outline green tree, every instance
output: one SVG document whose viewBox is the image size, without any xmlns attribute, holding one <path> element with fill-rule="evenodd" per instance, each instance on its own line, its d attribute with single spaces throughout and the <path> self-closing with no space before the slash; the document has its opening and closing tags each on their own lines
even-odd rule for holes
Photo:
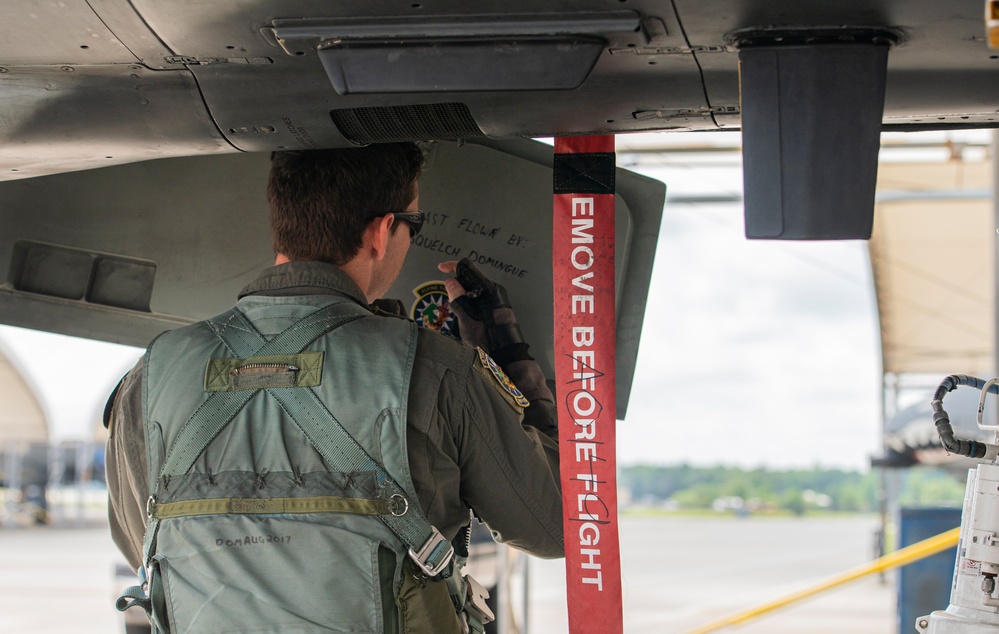
<svg viewBox="0 0 999 634">
<path fill-rule="evenodd" d="M 939 469 L 923 467 L 915 467 L 903 473 L 901 488 L 899 495 L 899 504 L 906 507 L 949 506 L 960 506 L 964 499 L 965 485 L 949 474 Z"/>
<path fill-rule="evenodd" d="M 682 508 L 695 509 L 703 509 L 710 508 L 714 500 L 719 497 L 720 490 L 717 486 L 707 483 L 699 483 L 687 489 L 680 491 L 673 495 L 672 499 L 678 503 Z"/>
<path fill-rule="evenodd" d="M 787 508 L 787 501 L 798 507 L 796 496 L 806 489 L 830 496 L 832 510 L 869 512 L 877 509 L 880 474 L 875 471 L 864 473 L 820 468 L 777 471 L 764 468 L 744 469 L 723 466 L 699 467 L 683 464 L 670 466 L 642 465 L 622 467 L 620 477 L 621 486 L 629 489 L 634 500 L 652 499 L 663 501 L 671 498 L 687 508 L 708 508 L 718 496 L 737 496 L 747 501 L 758 500 L 766 506 Z M 943 472 L 915 475 L 924 469 L 911 469 L 905 479 L 911 479 L 905 500 L 911 504 L 931 505 L 960 503 L 964 484 Z"/>
<path fill-rule="evenodd" d="M 781 507 L 789 511 L 798 516 L 804 515 L 806 508 L 806 503 L 804 498 L 800 489 L 787 489 L 781 497 Z"/>
</svg>

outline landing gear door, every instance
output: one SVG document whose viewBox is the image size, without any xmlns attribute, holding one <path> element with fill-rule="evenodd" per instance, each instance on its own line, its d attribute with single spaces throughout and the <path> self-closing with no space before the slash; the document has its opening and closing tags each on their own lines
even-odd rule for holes
<svg viewBox="0 0 999 634">
<path fill-rule="evenodd" d="M 420 182 L 420 207 L 427 215 L 427 222 L 412 244 L 402 273 L 387 296 L 402 300 L 410 317 L 423 326 L 448 332 L 454 327 L 437 263 L 467 257 L 487 276 L 506 287 L 532 354 L 540 364 L 551 385 L 554 378 L 552 256 L 552 147 L 540 142 L 520 139 L 504 141 L 480 141 L 463 144 L 439 142 L 428 145 L 427 164 Z M 663 183 L 618 168 L 616 208 L 617 418 L 623 419 L 627 409 L 665 195 Z"/>
</svg>

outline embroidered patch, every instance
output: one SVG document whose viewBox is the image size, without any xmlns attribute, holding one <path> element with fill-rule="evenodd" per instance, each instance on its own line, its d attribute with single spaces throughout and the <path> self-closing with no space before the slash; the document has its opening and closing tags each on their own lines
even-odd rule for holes
<svg viewBox="0 0 999 634">
<path fill-rule="evenodd" d="M 530 403 L 511 380 L 491 357 L 481 348 L 477 348 L 480 360 L 483 366 L 489 370 L 505 392 L 509 394 L 517 405 L 523 408 L 529 407 Z"/>
<path fill-rule="evenodd" d="M 446 335 L 451 335 L 455 326 L 455 317 L 449 308 L 449 301 L 444 282 L 433 281 L 423 284 L 412 291 L 417 298 L 411 309 L 410 318 L 422 327 L 438 331 Z"/>
</svg>

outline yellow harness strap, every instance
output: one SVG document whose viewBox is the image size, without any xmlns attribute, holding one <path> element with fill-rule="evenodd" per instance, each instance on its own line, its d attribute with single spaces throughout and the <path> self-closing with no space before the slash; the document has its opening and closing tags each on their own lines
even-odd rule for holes
<svg viewBox="0 0 999 634">
<path fill-rule="evenodd" d="M 361 515 L 383 515 L 392 512 L 390 501 L 382 499 L 349 498 L 326 496 L 324 497 L 282 498 L 218 498 L 173 502 L 153 505 L 150 511 L 152 518 L 159 519 L 206 515 L 233 514 L 295 514 L 318 513 L 345 513 Z"/>
</svg>

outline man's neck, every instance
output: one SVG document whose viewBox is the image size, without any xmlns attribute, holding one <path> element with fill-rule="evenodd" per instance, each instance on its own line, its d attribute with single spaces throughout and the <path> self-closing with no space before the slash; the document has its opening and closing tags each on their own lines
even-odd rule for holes
<svg viewBox="0 0 999 634">
<path fill-rule="evenodd" d="M 372 276 L 372 270 L 371 265 L 365 266 L 365 261 L 361 258 L 356 257 L 343 265 L 338 267 L 354 280 L 355 283 L 365 296 L 369 304 L 377 298 L 371 297 L 369 294 Z M 275 259 L 275 267 L 293 261 L 283 254 L 277 253 Z"/>
</svg>

